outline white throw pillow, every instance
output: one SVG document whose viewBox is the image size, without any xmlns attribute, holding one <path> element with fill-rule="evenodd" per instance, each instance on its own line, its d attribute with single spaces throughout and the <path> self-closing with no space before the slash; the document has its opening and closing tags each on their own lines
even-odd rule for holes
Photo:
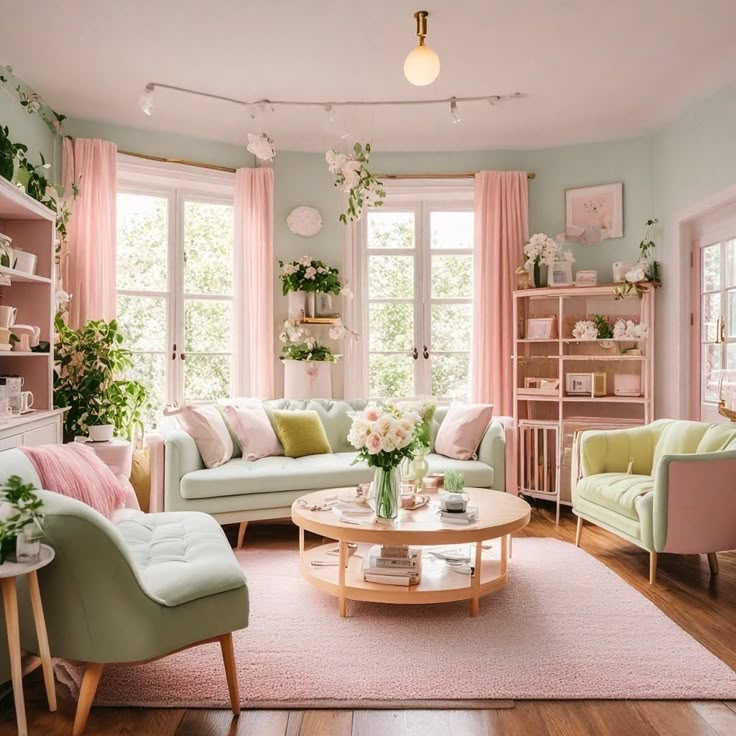
<svg viewBox="0 0 736 736">
<path fill-rule="evenodd" d="M 229 461 L 233 454 L 233 442 L 224 419 L 220 412 L 215 406 L 208 405 L 194 407 L 186 406 L 174 409 L 165 409 L 163 413 L 167 416 L 175 415 L 177 420 L 182 427 L 194 440 L 206 467 L 211 468 L 219 466 Z"/>
<path fill-rule="evenodd" d="M 265 457 L 283 455 L 283 450 L 264 408 L 260 401 L 255 400 L 236 404 L 228 404 L 223 407 L 223 414 L 230 425 L 242 448 L 242 455 L 245 460 L 252 461 Z"/>
</svg>

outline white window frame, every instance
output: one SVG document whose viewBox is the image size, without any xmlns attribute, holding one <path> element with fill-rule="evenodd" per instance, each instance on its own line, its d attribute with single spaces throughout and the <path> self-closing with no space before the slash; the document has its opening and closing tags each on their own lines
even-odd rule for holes
<svg viewBox="0 0 736 736">
<path fill-rule="evenodd" d="M 368 331 L 368 314 L 372 303 L 414 303 L 414 344 L 408 355 L 416 348 L 418 356 L 414 363 L 414 388 L 417 395 L 432 395 L 431 357 L 435 354 L 431 341 L 431 312 L 433 304 L 473 304 L 473 298 L 432 298 L 431 293 L 431 258 L 435 255 L 473 255 L 474 248 L 431 249 L 430 217 L 432 212 L 474 211 L 473 186 L 472 181 L 449 180 L 414 180 L 393 182 L 386 186 L 386 196 L 383 206 L 368 209 L 377 212 L 413 212 L 415 217 L 415 249 L 397 248 L 368 248 L 367 217 L 362 218 L 360 238 L 364 244 L 364 272 L 366 276 L 363 297 L 366 313 L 365 326 Z M 381 299 L 369 298 L 368 271 L 368 259 L 370 255 L 414 256 L 415 291 L 413 299 L 389 298 Z M 370 355 L 375 354 L 406 354 L 402 351 L 371 351 L 369 334 L 364 349 L 366 389 L 370 387 Z M 450 355 L 460 351 L 437 351 L 436 355 Z M 440 403 L 450 403 L 450 397 L 436 397 Z M 430 358 L 424 359 L 425 344 Z M 374 399 L 397 398 L 370 396 Z"/>
<path fill-rule="evenodd" d="M 167 221 L 168 226 L 167 291 L 163 292 L 144 290 L 117 290 L 116 295 L 165 298 L 167 303 L 166 348 L 166 372 L 165 401 L 171 404 L 184 403 L 184 310 L 187 299 L 194 299 L 232 302 L 233 318 L 231 337 L 231 395 L 237 395 L 242 392 L 245 341 L 243 339 L 243 288 L 242 263 L 238 248 L 234 247 L 233 266 L 233 294 L 192 294 L 184 292 L 184 203 L 190 201 L 234 205 L 235 174 L 198 168 L 187 165 L 145 160 L 119 153 L 118 160 L 117 192 L 152 196 L 166 199 L 168 203 Z M 149 353 L 157 351 L 138 351 L 133 352 Z"/>
</svg>

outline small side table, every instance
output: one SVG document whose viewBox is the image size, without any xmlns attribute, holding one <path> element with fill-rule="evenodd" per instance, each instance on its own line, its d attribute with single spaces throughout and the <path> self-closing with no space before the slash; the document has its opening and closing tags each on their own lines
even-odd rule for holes
<svg viewBox="0 0 736 736">
<path fill-rule="evenodd" d="M 11 675 L 18 732 L 18 736 L 28 735 L 23 692 L 23 676 L 21 659 L 19 618 L 17 600 L 16 578 L 27 574 L 31 602 L 46 692 L 50 711 L 55 712 L 57 707 L 54 677 L 45 621 L 40 594 L 37 571 L 50 563 L 54 558 L 54 550 L 46 545 L 42 545 L 39 559 L 35 562 L 6 562 L 0 565 L 0 580 L 8 641 Z"/>
</svg>

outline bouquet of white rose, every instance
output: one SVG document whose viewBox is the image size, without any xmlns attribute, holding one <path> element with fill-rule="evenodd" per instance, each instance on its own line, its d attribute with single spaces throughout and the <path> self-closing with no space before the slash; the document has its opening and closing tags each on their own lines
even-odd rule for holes
<svg viewBox="0 0 736 736">
<path fill-rule="evenodd" d="M 371 494 L 371 498 L 377 517 L 385 519 L 393 519 L 398 515 L 399 505 L 399 489 L 398 467 L 404 458 L 412 457 L 415 449 L 417 431 L 422 419 L 418 413 L 411 409 L 402 410 L 394 406 L 380 407 L 371 404 L 361 412 L 355 412 L 350 415 L 353 421 L 347 440 L 358 449 L 358 455 L 353 463 L 363 461 L 377 470 Z"/>
</svg>

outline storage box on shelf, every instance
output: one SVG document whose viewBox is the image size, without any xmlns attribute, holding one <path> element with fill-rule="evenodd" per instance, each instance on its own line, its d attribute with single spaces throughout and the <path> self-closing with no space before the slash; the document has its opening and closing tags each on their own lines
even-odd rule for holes
<svg viewBox="0 0 736 736">
<path fill-rule="evenodd" d="M 653 421 L 654 331 L 654 291 L 650 287 L 642 295 L 616 301 L 612 284 L 600 286 L 532 289 L 514 292 L 514 322 L 516 331 L 513 358 L 515 441 L 519 472 L 518 492 L 523 495 L 555 500 L 557 521 L 561 504 L 571 505 L 571 487 L 574 463 L 572 456 L 575 434 L 586 429 L 637 426 Z M 576 322 L 592 318 L 596 314 L 604 315 L 612 324 L 619 318 L 648 326 L 644 339 L 580 340 L 571 335 Z"/>
<path fill-rule="evenodd" d="M 4 179 L 0 178 L 0 231 L 12 238 L 12 245 L 37 256 L 36 274 L 24 273 L 11 268 L 0 267 L 0 274 L 10 279 L 10 285 L 0 286 L 0 305 L 17 308 L 16 323 L 40 326 L 40 340 L 53 345 L 53 320 L 55 312 L 55 214 L 50 210 Z M 22 376 L 24 389 L 33 393 L 33 411 L 21 416 L 14 416 L 0 421 L 0 450 L 15 446 L 61 442 L 62 437 L 61 426 L 63 410 L 53 410 L 53 353 L 51 347 L 48 352 L 0 351 L 0 376 Z"/>
</svg>

